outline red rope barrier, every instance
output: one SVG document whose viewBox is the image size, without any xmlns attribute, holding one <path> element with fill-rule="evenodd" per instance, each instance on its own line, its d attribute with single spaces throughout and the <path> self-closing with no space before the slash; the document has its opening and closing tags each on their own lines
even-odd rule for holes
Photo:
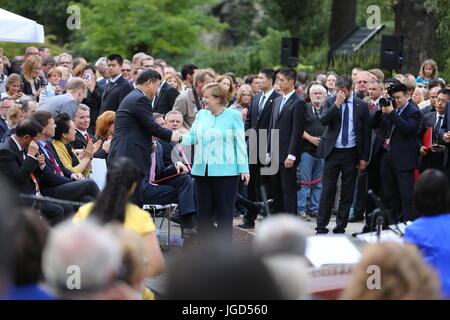
<svg viewBox="0 0 450 320">
<path fill-rule="evenodd" d="M 307 182 L 305 181 L 301 181 L 301 184 L 304 185 L 308 185 L 320 182 L 324 179 L 322 178 L 312 181 Z"/>
</svg>

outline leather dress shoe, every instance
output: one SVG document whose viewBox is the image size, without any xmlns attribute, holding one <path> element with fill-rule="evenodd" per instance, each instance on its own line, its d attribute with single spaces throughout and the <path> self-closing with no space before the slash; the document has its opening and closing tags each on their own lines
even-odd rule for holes
<svg viewBox="0 0 450 320">
<path fill-rule="evenodd" d="M 197 238 L 197 231 L 193 228 L 182 228 L 182 233 L 181 235 L 184 240 L 193 240 Z"/>
<path fill-rule="evenodd" d="M 240 224 L 236 226 L 243 229 L 254 229 L 255 227 L 255 222 L 247 220 L 242 220 L 244 221 Z"/>
</svg>

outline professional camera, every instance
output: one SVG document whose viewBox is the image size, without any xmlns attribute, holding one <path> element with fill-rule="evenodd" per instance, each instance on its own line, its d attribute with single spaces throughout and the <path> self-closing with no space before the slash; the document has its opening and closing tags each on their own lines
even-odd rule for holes
<svg viewBox="0 0 450 320">
<path fill-rule="evenodd" d="M 393 99 L 390 97 L 381 97 L 379 100 L 379 105 L 382 107 L 386 107 L 390 106 L 391 103 L 391 101 L 393 105 Z"/>
</svg>

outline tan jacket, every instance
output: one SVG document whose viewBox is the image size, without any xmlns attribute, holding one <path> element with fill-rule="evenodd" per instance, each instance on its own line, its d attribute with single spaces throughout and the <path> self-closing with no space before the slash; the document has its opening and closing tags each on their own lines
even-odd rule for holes
<svg viewBox="0 0 450 320">
<path fill-rule="evenodd" d="M 188 88 L 180 94 L 177 98 L 174 103 L 173 110 L 179 111 L 183 116 L 183 126 L 188 130 L 190 129 L 195 119 L 196 113 L 195 111 L 196 109 L 195 99 L 191 88 Z"/>
</svg>

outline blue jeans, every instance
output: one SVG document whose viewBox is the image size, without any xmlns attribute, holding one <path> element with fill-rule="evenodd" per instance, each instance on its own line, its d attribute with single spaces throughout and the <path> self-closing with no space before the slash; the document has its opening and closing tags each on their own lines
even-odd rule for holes
<svg viewBox="0 0 450 320">
<path fill-rule="evenodd" d="M 311 212 L 318 211 L 320 198 L 322 187 L 322 182 L 319 182 L 311 184 L 302 184 L 300 189 L 297 193 L 298 211 Z M 308 182 L 317 180 L 322 178 L 324 165 L 324 159 L 318 158 L 312 155 L 307 152 L 303 152 L 301 156 L 301 161 L 298 166 L 298 176 L 300 177 L 300 181 Z M 310 199 L 308 204 L 308 198 Z"/>
</svg>

